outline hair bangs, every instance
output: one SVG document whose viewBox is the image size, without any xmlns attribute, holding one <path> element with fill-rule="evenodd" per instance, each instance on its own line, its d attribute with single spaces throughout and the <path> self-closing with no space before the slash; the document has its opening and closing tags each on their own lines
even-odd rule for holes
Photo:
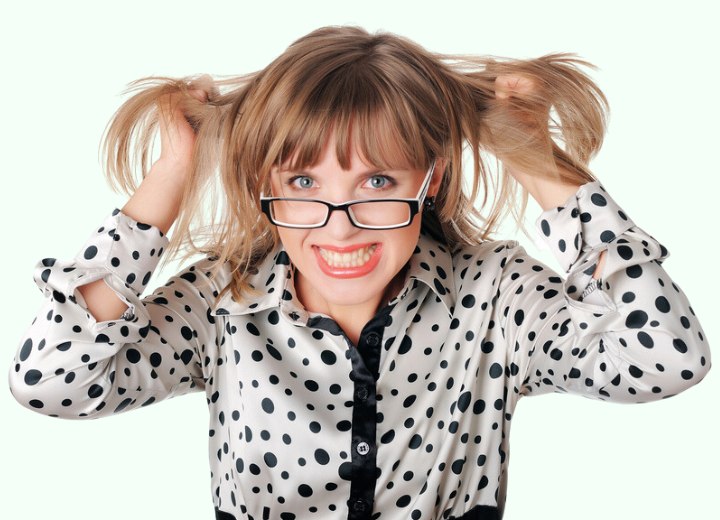
<svg viewBox="0 0 720 520">
<path fill-rule="evenodd" d="M 311 88 L 305 87 L 308 96 L 298 96 L 284 112 L 289 115 L 275 134 L 276 141 L 271 147 L 280 151 L 272 164 L 295 171 L 317 164 L 326 145 L 334 138 L 336 156 L 341 167 L 346 170 L 350 169 L 353 151 L 357 152 L 363 161 L 370 166 L 386 169 L 425 169 L 430 162 L 430 143 L 424 142 L 421 124 L 417 117 L 418 111 L 411 100 L 370 68 L 347 66 L 336 69 Z"/>
</svg>

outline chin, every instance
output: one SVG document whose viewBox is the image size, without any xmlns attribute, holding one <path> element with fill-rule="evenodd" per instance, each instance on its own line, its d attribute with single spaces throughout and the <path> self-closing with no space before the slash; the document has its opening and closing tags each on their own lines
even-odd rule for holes
<svg viewBox="0 0 720 520">
<path fill-rule="evenodd" d="M 350 306 L 361 305 L 375 298 L 377 293 L 382 294 L 384 287 L 378 290 L 368 285 L 367 280 L 357 279 L 342 279 L 327 286 L 326 290 L 321 291 L 320 294 L 328 304 L 340 306 Z"/>
</svg>

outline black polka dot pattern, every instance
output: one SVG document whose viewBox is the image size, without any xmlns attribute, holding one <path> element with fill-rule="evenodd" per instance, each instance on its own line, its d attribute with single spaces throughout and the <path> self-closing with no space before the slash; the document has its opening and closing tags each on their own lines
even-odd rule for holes
<svg viewBox="0 0 720 520">
<path fill-rule="evenodd" d="M 584 185 L 562 206 L 542 213 L 536 222 L 536 227 L 541 230 L 541 236 L 550 247 L 565 273 L 569 272 L 571 266 L 575 266 L 581 253 L 592 247 L 598 247 L 610 242 L 635 225 L 608 194 L 599 182 L 595 181 Z M 627 254 L 630 249 L 620 249 L 619 255 Z"/>
<path fill-rule="evenodd" d="M 168 241 L 154 227 L 138 225 L 120 212 L 113 213 L 71 263 L 45 259 L 36 268 L 35 279 L 47 300 L 21 342 L 9 376 L 13 395 L 23 405 L 42 414 L 71 418 L 99 417 L 123 412 L 191 391 L 205 391 L 210 415 L 209 443 L 212 495 L 217 517 L 225 520 L 253 518 L 401 518 L 498 519 L 504 503 L 509 445 L 506 435 L 519 397 L 555 391 L 570 392 L 602 400 L 641 402 L 669 397 L 700 381 L 710 368 L 710 355 L 703 331 L 686 298 L 661 265 L 669 252 L 630 220 L 597 182 L 584 185 L 564 206 L 541 213 L 537 231 L 560 262 L 565 278 L 528 255 L 516 241 L 493 241 L 452 251 L 423 233 L 408 266 L 404 287 L 364 328 L 355 346 L 331 318 L 308 311 L 298 302 L 294 286 L 295 269 L 287 254 L 279 247 L 258 268 L 250 281 L 261 293 L 238 303 L 229 294 L 216 298 L 231 274 L 225 266 L 215 280 L 208 278 L 212 259 L 195 262 L 144 299 L 139 296 Z M 86 279 L 101 277 L 131 305 L 124 318 L 96 324 L 73 292 Z M 601 250 L 608 254 L 600 281 L 591 279 Z"/>
</svg>

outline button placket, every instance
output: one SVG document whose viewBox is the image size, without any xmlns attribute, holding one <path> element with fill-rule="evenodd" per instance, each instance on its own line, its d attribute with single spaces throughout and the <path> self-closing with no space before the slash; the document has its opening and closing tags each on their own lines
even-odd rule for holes
<svg viewBox="0 0 720 520">
<path fill-rule="evenodd" d="M 378 334 L 374 332 L 371 332 L 366 338 L 366 342 L 368 346 L 374 347 L 378 346 L 379 342 L 380 342 L 380 338 Z"/>
<path fill-rule="evenodd" d="M 365 512 L 367 509 L 367 503 L 363 500 L 355 500 L 352 504 L 352 509 L 356 512 Z"/>
<path fill-rule="evenodd" d="M 381 347 L 385 324 L 392 307 L 387 306 L 368 323 L 361 333 L 356 348 L 351 348 L 349 353 L 353 366 L 352 379 L 355 385 L 354 392 L 352 427 L 352 453 L 353 473 L 349 503 L 349 520 L 370 520 L 373 509 L 375 487 L 377 479 L 376 450 L 377 406 L 375 395 L 381 352 Z"/>
<path fill-rule="evenodd" d="M 363 401 L 367 400 L 369 393 L 368 388 L 364 386 L 359 386 L 357 389 L 355 394 L 358 399 L 358 400 Z"/>
</svg>

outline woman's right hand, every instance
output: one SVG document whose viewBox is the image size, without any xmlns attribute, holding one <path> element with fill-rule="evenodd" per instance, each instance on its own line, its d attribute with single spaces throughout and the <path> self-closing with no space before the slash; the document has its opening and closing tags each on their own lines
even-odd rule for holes
<svg viewBox="0 0 720 520">
<path fill-rule="evenodd" d="M 136 221 L 156 226 L 162 233 L 166 234 L 177 217 L 186 183 L 189 175 L 196 138 L 196 130 L 184 114 L 181 106 L 186 96 L 181 92 L 176 92 L 159 98 L 157 102 L 159 127 L 161 142 L 161 154 L 132 196 L 122 208 L 122 212 Z M 128 307 L 102 279 L 101 279 L 78 287 L 88 309 L 97 321 L 117 320 Z M 209 95 L 207 90 L 200 88 L 187 90 L 189 94 L 201 103 L 206 103 Z"/>
<path fill-rule="evenodd" d="M 166 234 L 179 214 L 183 196 L 190 178 L 193 155 L 197 136 L 196 131 L 181 108 L 189 103 L 206 103 L 209 95 L 216 94 L 211 82 L 190 88 L 187 92 L 196 100 L 188 99 L 183 92 L 176 92 L 159 97 L 156 102 L 158 110 L 158 120 L 161 142 L 161 150 L 160 155 L 122 210 L 127 215 L 139 222 L 154 225 Z"/>
<path fill-rule="evenodd" d="M 185 95 L 179 91 L 162 97 L 157 101 L 158 113 L 158 122 L 160 134 L 161 146 L 160 156 L 158 162 L 171 166 L 179 175 L 187 175 L 191 163 L 196 137 L 196 130 L 183 112 L 181 105 Z M 201 88 L 188 90 L 189 94 L 200 102 L 205 103 L 208 99 L 208 91 Z"/>
</svg>

